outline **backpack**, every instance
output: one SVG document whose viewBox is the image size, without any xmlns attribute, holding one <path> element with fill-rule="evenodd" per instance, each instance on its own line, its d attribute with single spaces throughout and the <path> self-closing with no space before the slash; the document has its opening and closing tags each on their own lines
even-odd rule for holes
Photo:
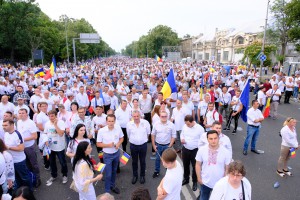
<svg viewBox="0 0 300 200">
<path fill-rule="evenodd" d="M 222 115 L 217 112 L 217 110 L 214 110 L 213 115 L 213 119 L 216 120 L 215 117 L 215 113 L 218 113 L 219 115 L 219 119 L 218 120 L 222 125 L 223 119 Z"/>
</svg>

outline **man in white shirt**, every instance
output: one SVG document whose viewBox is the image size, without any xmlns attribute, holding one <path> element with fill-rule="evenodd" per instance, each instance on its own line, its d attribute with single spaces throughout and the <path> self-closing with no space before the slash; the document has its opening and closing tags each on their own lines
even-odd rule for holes
<svg viewBox="0 0 300 200">
<path fill-rule="evenodd" d="M 79 92 L 76 96 L 76 101 L 79 105 L 81 107 L 85 107 L 83 108 L 87 109 L 89 105 L 89 102 L 88 97 L 86 93 L 84 93 L 84 86 L 80 86 L 79 91 Z"/>
<path fill-rule="evenodd" d="M 127 108 L 127 102 L 126 100 L 122 100 L 122 102 L 118 109 L 115 112 L 116 120 L 118 121 L 124 135 L 124 140 L 122 144 L 123 151 L 127 152 L 126 151 L 127 142 L 128 138 L 126 128 L 128 122 L 130 121 L 131 117 L 131 109 L 129 108 Z"/>
<path fill-rule="evenodd" d="M 227 170 L 228 166 L 231 161 L 230 153 L 223 146 L 219 144 L 219 133 L 215 130 L 211 130 L 207 132 L 207 137 L 208 145 L 203 146 L 199 148 L 196 157 L 196 171 L 198 182 L 201 186 L 200 187 L 200 198 L 198 199 L 205 200 L 209 200 L 210 194 L 213 188 L 217 181 L 224 177 Z"/>
<path fill-rule="evenodd" d="M 32 185 L 31 178 L 29 175 L 29 171 L 26 164 L 26 156 L 24 152 L 24 141 L 21 134 L 16 130 L 15 129 L 13 120 L 5 120 L 2 125 L 5 132 L 4 138 L 4 142 L 7 148 L 8 152 L 12 155 L 14 163 L 15 175 L 16 185 L 19 187 L 24 186 L 28 186 L 32 191 Z"/>
<path fill-rule="evenodd" d="M 45 124 L 44 134 L 45 133 L 49 139 L 49 141 L 45 144 L 51 149 L 50 158 L 51 177 L 46 183 L 47 187 L 48 186 L 52 185 L 53 181 L 55 181 L 58 175 L 57 173 L 56 156 L 58 157 L 60 165 L 61 165 L 61 170 L 63 177 L 62 182 L 63 184 L 67 183 L 68 179 L 67 177 L 68 171 L 67 165 L 65 157 L 65 125 L 64 121 L 60 120 L 57 119 L 57 112 L 54 110 L 52 110 L 48 112 L 49 117 L 49 121 Z"/>
<path fill-rule="evenodd" d="M 196 161 L 195 159 L 198 149 L 198 143 L 204 131 L 203 127 L 196 123 L 191 115 L 186 115 L 184 119 L 185 124 L 182 129 L 181 136 L 181 143 L 183 144 L 182 153 L 182 158 L 184 170 L 183 180 L 182 185 L 188 184 L 189 183 L 190 171 L 190 163 L 192 166 L 192 177 L 193 185 L 192 187 L 193 191 L 197 191 L 197 178 L 195 168 Z"/>
<path fill-rule="evenodd" d="M 36 88 L 34 91 L 34 95 L 32 97 L 31 95 L 29 106 L 34 113 L 37 113 L 37 105 L 43 97 L 42 97 L 40 89 Z"/>
<path fill-rule="evenodd" d="M 182 97 L 182 107 L 186 110 L 186 114 L 191 115 L 194 117 L 195 120 L 195 115 L 194 104 L 190 101 L 189 100 L 188 96 L 187 94 L 183 94 Z"/>
<path fill-rule="evenodd" d="M 204 116 L 204 126 L 206 130 L 207 131 L 211 129 L 213 122 L 218 121 L 219 121 L 219 114 L 214 108 L 215 106 L 213 102 L 209 102 L 208 104 L 208 108 Z"/>
<path fill-rule="evenodd" d="M 146 158 L 147 150 L 147 142 L 151 131 L 149 122 L 143 119 L 141 119 L 141 116 L 139 111 L 136 110 L 132 112 L 133 121 L 129 121 L 126 126 L 126 128 L 130 144 L 130 148 L 132 160 L 132 167 L 133 173 L 132 184 L 136 184 L 138 177 L 138 162 L 140 159 L 140 183 L 143 184 L 145 183 Z"/>
<path fill-rule="evenodd" d="M 277 113 L 279 102 L 279 97 L 281 96 L 281 92 L 278 88 L 278 84 L 274 84 L 272 89 L 269 89 L 266 93 L 266 94 L 270 99 L 271 97 L 270 113 L 270 118 L 271 116 L 274 120 L 277 119 Z"/>
<path fill-rule="evenodd" d="M 51 110 L 55 109 L 54 101 L 50 98 L 50 93 L 47 89 L 47 91 L 44 91 L 43 95 L 43 99 L 42 97 L 39 102 L 46 102 L 48 106 L 47 108 L 47 112 L 49 112 Z"/>
<path fill-rule="evenodd" d="M 298 71 L 296 74 L 296 76 L 294 80 L 294 88 L 293 93 L 294 101 L 297 102 L 298 102 L 299 98 L 298 100 L 299 89 L 300 81 L 300 75 Z"/>
<path fill-rule="evenodd" d="M 93 117 L 92 122 L 92 127 L 94 127 L 94 136 L 96 137 L 94 137 L 97 142 L 97 137 L 99 129 L 105 127 L 107 125 L 106 122 L 106 117 L 107 115 L 103 113 L 104 111 L 104 107 L 99 105 L 97 105 L 97 107 L 95 109 L 95 114 L 97 114 Z M 102 152 L 102 148 L 98 147 L 97 148 L 98 153 L 101 152 Z M 99 159 L 102 161 L 103 163 L 103 157 Z"/>
<path fill-rule="evenodd" d="M 172 113 L 171 120 L 175 125 L 176 129 L 176 141 L 174 145 L 174 150 L 175 148 L 176 152 L 180 152 L 182 148 L 182 145 L 180 139 L 181 131 L 184 124 L 184 119 L 187 114 L 187 110 L 186 109 L 182 107 L 182 102 L 179 100 L 177 100 L 176 104 L 176 108 L 174 108 Z"/>
<path fill-rule="evenodd" d="M 10 111 L 10 112 L 14 113 L 14 104 L 8 101 L 8 97 L 9 99 L 8 95 L 4 95 L 1 97 L 0 110 L 0 119 L 3 119 L 3 116 L 6 111 Z"/>
<path fill-rule="evenodd" d="M 229 121 L 229 117 L 230 111 L 229 109 L 231 101 L 231 97 L 230 93 L 227 92 L 227 88 L 225 85 L 222 89 L 222 93 L 219 96 L 219 114 L 222 115 L 224 110 L 225 114 L 225 117 L 227 121 Z M 226 127 L 225 130 L 227 130 Z"/>
<path fill-rule="evenodd" d="M 153 127 L 153 124 L 151 122 L 151 116 L 152 104 L 152 100 L 150 95 L 148 95 L 148 90 L 144 90 L 142 93 L 142 97 L 140 99 L 139 97 L 139 102 L 141 110 L 144 115 L 144 119 L 147 120 Z M 134 97 L 133 98 L 134 100 Z"/>
<path fill-rule="evenodd" d="M 88 138 L 91 139 L 94 137 L 94 126 L 93 128 L 90 116 L 85 116 L 86 110 L 84 107 L 79 107 L 78 110 L 78 115 L 74 117 L 71 121 L 70 130 L 70 137 L 73 137 L 75 129 L 78 124 L 83 124 L 85 125 Z"/>
<path fill-rule="evenodd" d="M 28 112 L 25 108 L 21 108 L 19 111 L 19 119 L 17 123 L 17 129 L 20 133 L 22 136 L 24 140 L 24 144 L 25 148 L 24 150 L 26 157 L 27 163 L 30 163 L 31 169 L 32 172 L 36 175 L 37 181 L 35 187 L 39 187 L 41 185 L 40 172 L 38 163 L 37 159 L 36 150 L 35 140 L 37 139 L 37 128 L 35 123 L 30 119 L 29 120 Z"/>
<path fill-rule="evenodd" d="M 160 166 L 161 156 L 164 151 L 168 148 L 172 147 L 176 138 L 176 132 L 175 125 L 171 122 L 167 120 L 168 115 L 166 111 L 161 111 L 160 114 L 160 121 L 156 122 L 153 126 L 153 127 L 151 135 L 153 149 L 155 150 L 156 154 L 155 167 L 155 171 L 153 175 L 153 179 L 159 176 L 160 170 Z"/>
<path fill-rule="evenodd" d="M 291 77 L 289 77 L 285 84 L 286 86 L 285 96 L 284 103 L 286 104 L 290 104 L 289 102 L 291 95 L 292 97 L 294 85 L 293 78 Z"/>
<path fill-rule="evenodd" d="M 229 120 L 227 122 L 226 126 L 226 130 L 230 130 L 230 125 L 233 118 L 234 121 L 234 128 L 232 134 L 235 134 L 238 126 L 238 122 L 240 115 L 241 110 L 242 112 L 243 106 L 240 100 L 241 91 L 239 90 L 238 89 L 235 93 L 235 95 L 232 99 L 231 103 L 230 103 L 232 110 L 230 114 Z"/>
<path fill-rule="evenodd" d="M 121 145 L 123 141 L 123 133 L 119 126 L 115 126 L 115 123 L 116 119 L 115 115 L 107 115 L 106 120 L 107 126 L 106 126 L 102 128 L 98 131 L 97 142 L 97 147 L 99 147 L 103 148 L 104 156 L 103 155 L 104 164 L 106 164 L 105 171 L 105 192 L 110 193 L 110 191 L 112 191 L 117 194 L 119 194 L 120 190 L 116 187 L 115 183 L 116 175 L 120 157 L 120 152 L 119 148 Z"/>
<path fill-rule="evenodd" d="M 264 117 L 262 113 L 258 108 L 259 104 L 257 100 L 253 100 L 252 102 L 252 106 L 247 112 L 247 125 L 248 123 L 247 130 L 247 136 L 245 140 L 244 145 L 243 154 L 246 155 L 247 155 L 248 148 L 250 140 L 251 140 L 251 151 L 257 154 L 260 154 L 260 150 L 259 152 L 256 148 L 256 143 L 258 138 L 261 125 L 261 123 L 264 119 Z"/>
<path fill-rule="evenodd" d="M 182 181 L 182 177 L 183 173 L 182 167 L 178 161 L 176 160 L 177 156 L 176 152 L 172 149 L 168 149 L 163 152 L 162 157 L 162 162 L 164 167 L 167 168 L 166 174 L 164 178 L 161 181 L 157 189 L 158 195 L 157 200 L 180 200 L 181 198 L 181 194 L 180 196 L 182 185 L 181 186 Z"/>
<path fill-rule="evenodd" d="M 91 106 L 95 114 L 95 110 L 97 106 L 101 106 L 105 105 L 103 104 L 103 100 L 104 99 L 100 98 L 100 91 L 95 91 L 95 96 L 91 101 Z"/>
<path fill-rule="evenodd" d="M 206 113 L 208 108 L 208 104 L 210 101 L 210 96 L 209 94 L 205 94 L 204 97 L 205 98 L 201 101 L 200 102 L 198 105 L 197 115 L 198 117 L 198 121 L 201 126 L 204 127 L 204 116 Z"/>
<path fill-rule="evenodd" d="M 259 105 L 258 109 L 262 111 L 263 111 L 263 109 L 266 104 L 266 97 L 267 97 L 265 93 L 266 89 L 263 85 L 260 89 L 259 87 L 259 90 L 257 94 L 257 99 L 260 105 Z"/>
<path fill-rule="evenodd" d="M 17 120 L 18 118 L 18 111 L 22 108 L 26 109 L 28 114 L 29 114 L 30 111 L 28 106 L 24 104 L 24 99 L 22 97 L 18 97 L 17 101 L 18 105 L 14 108 L 14 116 Z"/>
</svg>

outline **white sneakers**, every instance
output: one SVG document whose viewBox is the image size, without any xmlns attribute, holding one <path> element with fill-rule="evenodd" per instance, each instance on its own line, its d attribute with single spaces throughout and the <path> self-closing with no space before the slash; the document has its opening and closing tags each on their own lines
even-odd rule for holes
<svg viewBox="0 0 300 200">
<path fill-rule="evenodd" d="M 56 179 L 57 178 L 51 177 L 46 183 L 47 186 L 51 186 L 52 184 Z M 65 184 L 68 182 L 68 178 L 65 176 L 63 176 L 62 183 Z"/>
</svg>

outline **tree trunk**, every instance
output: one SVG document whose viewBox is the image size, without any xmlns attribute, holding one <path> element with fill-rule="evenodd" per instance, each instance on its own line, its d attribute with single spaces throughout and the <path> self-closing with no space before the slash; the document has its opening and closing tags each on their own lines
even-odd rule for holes
<svg viewBox="0 0 300 200">
<path fill-rule="evenodd" d="M 286 42 L 282 42 L 281 45 L 281 55 L 283 59 L 281 64 L 281 61 L 280 63 L 281 67 L 282 66 L 285 59 L 286 50 L 287 44 Z"/>
<path fill-rule="evenodd" d="M 15 64 L 14 58 L 15 54 L 15 50 L 12 46 L 10 54 L 10 64 L 13 65 Z"/>
</svg>

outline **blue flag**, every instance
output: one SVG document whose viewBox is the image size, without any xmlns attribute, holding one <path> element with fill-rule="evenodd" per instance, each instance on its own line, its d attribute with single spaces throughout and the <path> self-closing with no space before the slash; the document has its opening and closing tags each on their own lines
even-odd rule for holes
<svg viewBox="0 0 300 200">
<path fill-rule="evenodd" d="M 213 85 L 212 76 L 213 75 L 210 75 L 209 80 L 209 85 L 212 86 Z"/>
<path fill-rule="evenodd" d="M 240 98 L 241 103 L 243 104 L 243 108 L 241 112 L 241 117 L 244 122 L 247 122 L 247 113 L 249 104 L 249 100 L 250 86 L 250 81 L 248 78 L 246 85 L 245 85 L 241 95 Z"/>
<path fill-rule="evenodd" d="M 202 75 L 202 76 L 201 80 L 202 78 L 201 82 L 201 86 L 203 89 L 204 85 L 204 75 Z"/>
<path fill-rule="evenodd" d="M 100 98 L 104 99 L 103 100 L 103 104 L 105 105 L 105 100 L 103 96 L 102 89 L 100 89 Z"/>
</svg>

